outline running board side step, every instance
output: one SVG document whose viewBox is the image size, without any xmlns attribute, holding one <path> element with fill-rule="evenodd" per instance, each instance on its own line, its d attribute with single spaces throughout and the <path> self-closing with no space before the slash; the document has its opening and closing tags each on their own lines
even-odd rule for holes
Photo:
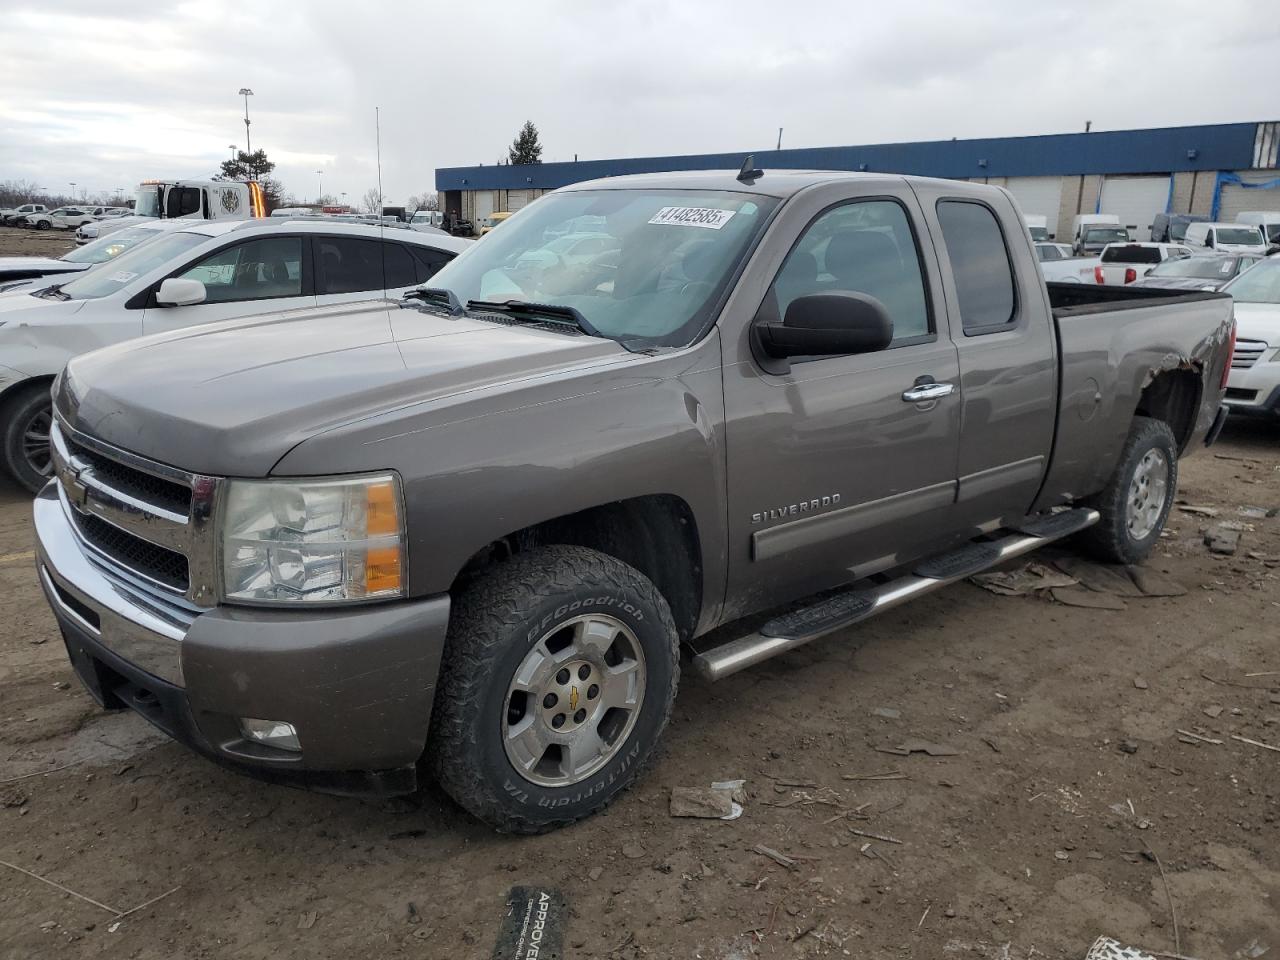
<svg viewBox="0 0 1280 960">
<path fill-rule="evenodd" d="M 816 603 L 769 620 L 755 633 L 730 641 L 696 656 L 692 662 L 699 675 L 714 682 L 957 581 L 1090 527 L 1100 519 L 1097 510 L 1079 508 L 1059 512 L 1024 524 L 1017 531 L 997 540 L 972 543 L 953 552 L 918 563 L 911 572 L 882 585 L 850 589 Z"/>
</svg>

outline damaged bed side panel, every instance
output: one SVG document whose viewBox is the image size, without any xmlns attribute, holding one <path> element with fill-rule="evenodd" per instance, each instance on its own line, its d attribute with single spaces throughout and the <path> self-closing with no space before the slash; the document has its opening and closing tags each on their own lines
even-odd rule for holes
<svg viewBox="0 0 1280 960">
<path fill-rule="evenodd" d="M 1232 320 L 1232 300 L 1225 295 L 1205 293 L 1165 300 L 1143 299 L 1053 310 L 1059 344 L 1061 401 L 1049 469 L 1035 509 L 1042 509 L 1097 492 L 1104 486 L 1118 460 L 1135 413 L 1143 412 L 1169 420 L 1185 451 L 1196 448 L 1210 428 L 1222 397 L 1221 382 Z"/>
</svg>

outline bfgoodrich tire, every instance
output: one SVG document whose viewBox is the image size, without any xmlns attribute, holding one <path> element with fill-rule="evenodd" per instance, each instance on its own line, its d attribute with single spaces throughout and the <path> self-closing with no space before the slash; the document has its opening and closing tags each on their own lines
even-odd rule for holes
<svg viewBox="0 0 1280 960">
<path fill-rule="evenodd" d="M 434 712 L 428 758 L 437 780 L 464 809 L 502 831 L 534 834 L 576 821 L 603 808 L 638 775 L 650 758 L 667 723 L 678 683 L 679 651 L 677 632 L 666 601 L 646 576 L 611 556 L 581 547 L 550 546 L 523 553 L 488 570 L 455 599 Z"/>
<path fill-rule="evenodd" d="M 1100 522 L 1080 535 L 1084 545 L 1097 558 L 1116 563 L 1133 564 L 1144 560 L 1158 541 L 1174 500 L 1178 477 L 1177 443 L 1171 429 L 1164 421 L 1138 416 L 1134 420 L 1117 465 L 1106 487 L 1086 503 L 1100 512 Z"/>
<path fill-rule="evenodd" d="M 22 486 L 32 493 L 39 492 L 52 474 L 49 447 L 49 432 L 52 421 L 52 405 L 49 382 L 45 381 L 19 390 L 0 407 L 0 452 L 6 472 Z"/>
</svg>

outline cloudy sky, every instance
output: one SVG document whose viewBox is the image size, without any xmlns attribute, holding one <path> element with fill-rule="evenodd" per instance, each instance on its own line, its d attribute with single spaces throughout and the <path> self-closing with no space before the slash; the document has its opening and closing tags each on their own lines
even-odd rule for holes
<svg viewBox="0 0 1280 960">
<path fill-rule="evenodd" d="M 788 147 L 1064 132 L 1093 121 L 1095 130 L 1271 119 L 1280 116 L 1274 78 L 1280 52 L 1280 22 L 1272 0 L 1196 2 L 957 2 L 861 3 L 844 0 L 546 0 L 226 2 L 165 3 L 160 0 L 3 0 L 6 45 L 0 64 L 0 180 L 27 179 L 62 192 L 73 181 L 95 193 L 154 177 L 208 176 L 244 137 L 242 86 L 251 87 L 252 141 L 278 163 L 277 175 L 300 201 L 316 197 L 321 169 L 325 192 L 355 200 L 375 183 L 374 106 L 381 107 L 384 190 L 392 203 L 433 187 L 435 167 L 496 162 L 526 118 L 539 125 L 546 160 L 764 149 L 773 146 L 780 125 Z"/>
</svg>

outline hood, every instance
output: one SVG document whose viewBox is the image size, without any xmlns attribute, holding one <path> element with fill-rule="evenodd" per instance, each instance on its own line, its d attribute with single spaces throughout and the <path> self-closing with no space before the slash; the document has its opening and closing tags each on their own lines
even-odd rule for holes
<svg viewBox="0 0 1280 960">
<path fill-rule="evenodd" d="M 57 384 L 57 409 L 77 428 L 127 450 L 188 470 L 214 475 L 263 476 L 295 445 L 319 432 L 410 405 L 433 404 L 452 407 L 478 392 L 512 392 L 511 405 L 522 385 L 603 364 L 626 362 L 632 355 L 615 342 L 564 332 L 437 315 L 378 302 L 275 314 L 139 339 L 74 358 Z"/>
<path fill-rule="evenodd" d="M 60 259 L 35 256 L 11 256 L 9 257 L 0 257 L 0 280 L 27 278 L 59 273 L 77 272 L 87 268 L 90 264 L 75 263 Z"/>
<path fill-rule="evenodd" d="M 1196 291 L 1208 289 L 1219 290 L 1226 282 L 1211 278 L 1177 277 L 1152 277 L 1148 275 L 1131 285 L 1133 286 Z"/>
<path fill-rule="evenodd" d="M 32 291 L 36 289 L 44 289 L 52 284 L 46 283 L 37 286 L 15 288 L 9 295 L 0 297 L 0 324 L 10 327 L 31 322 L 42 323 L 54 318 L 77 312 L 89 301 L 83 300 L 62 300 L 32 296 Z"/>
<path fill-rule="evenodd" d="M 1234 311 L 1237 324 L 1237 337 L 1241 339 L 1265 341 L 1271 346 L 1280 346 L 1280 304 L 1235 302 Z"/>
</svg>

